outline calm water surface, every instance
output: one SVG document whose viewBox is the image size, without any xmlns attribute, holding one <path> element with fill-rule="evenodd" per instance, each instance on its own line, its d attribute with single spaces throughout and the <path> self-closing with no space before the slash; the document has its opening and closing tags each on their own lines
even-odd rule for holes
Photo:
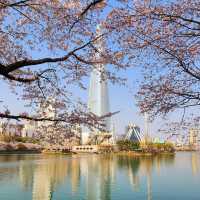
<svg viewBox="0 0 200 200">
<path fill-rule="evenodd" d="M 166 155 L 154 157 L 146 157 L 134 158 L 129 156 L 103 155 L 75 155 L 71 156 L 45 155 L 0 155 L 0 200 L 61 200 L 111 200 L 109 199 L 124 200 L 128 199 L 135 200 L 200 200 L 200 152 L 192 152 L 188 153 L 178 153 L 175 155 Z"/>
</svg>

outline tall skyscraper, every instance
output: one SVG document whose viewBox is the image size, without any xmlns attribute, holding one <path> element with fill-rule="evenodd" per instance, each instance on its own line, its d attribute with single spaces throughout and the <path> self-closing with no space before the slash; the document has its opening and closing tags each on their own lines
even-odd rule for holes
<svg viewBox="0 0 200 200">
<path fill-rule="evenodd" d="M 89 92 L 88 107 L 89 111 L 95 114 L 100 117 L 110 113 L 109 102 L 108 89 L 106 73 L 104 64 L 97 64 L 93 66 L 93 69 L 91 73 Z M 103 41 L 100 37 L 96 42 L 95 46 L 98 50 L 98 52 L 95 56 L 97 60 L 100 59 L 102 53 L 103 55 L 104 47 Z M 107 117 L 104 119 L 105 129 L 108 132 L 112 131 L 111 130 L 111 117 Z M 97 37 L 101 35 L 101 26 L 100 24 L 97 28 Z"/>
</svg>

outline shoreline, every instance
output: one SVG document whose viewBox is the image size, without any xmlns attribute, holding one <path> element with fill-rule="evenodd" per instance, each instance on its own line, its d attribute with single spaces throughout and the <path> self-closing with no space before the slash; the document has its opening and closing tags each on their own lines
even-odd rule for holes
<svg viewBox="0 0 200 200">
<path fill-rule="evenodd" d="M 173 155 L 177 152 L 158 152 L 154 153 L 150 152 L 141 152 L 129 151 L 127 152 L 116 152 L 117 155 L 121 155 L 134 156 L 136 157 L 141 156 L 150 156 L 165 155 Z"/>
<path fill-rule="evenodd" d="M 36 154 L 53 155 L 77 155 L 81 154 L 90 155 L 106 155 L 110 154 L 117 155 L 134 156 L 148 156 L 165 155 L 173 155 L 177 153 L 178 152 L 198 152 L 198 150 L 185 150 L 170 152 L 158 152 L 154 153 L 148 152 L 141 152 L 129 151 L 125 152 L 123 151 L 119 152 L 115 152 L 97 153 L 92 153 L 86 152 L 82 153 L 66 152 L 62 152 L 56 151 L 58 152 L 50 151 L 46 152 L 48 151 L 43 152 L 42 150 L 7 150 L 0 150 L 0 155 L 7 154 Z"/>
<path fill-rule="evenodd" d="M 51 151 L 33 150 L 0 150 L 0 155 L 7 154 L 36 154 L 53 155 L 77 155 L 81 154 L 92 155 L 111 155 L 128 156 L 136 156 L 134 157 L 143 156 L 148 156 L 165 155 L 173 155 L 177 152 L 158 152 L 154 153 L 148 152 L 144 152 L 126 151 L 115 152 L 97 153 L 90 153 L 86 152 L 82 153 L 64 152 L 55 151 Z"/>
<path fill-rule="evenodd" d="M 190 152 L 197 151 L 199 150 L 189 149 L 182 149 L 166 150 L 160 149 L 155 150 L 149 149 L 149 151 L 146 149 L 145 151 L 139 150 L 123 150 L 115 149 L 117 150 L 112 149 L 111 151 L 107 151 L 106 149 L 102 149 L 97 152 L 73 152 L 73 149 L 61 147 L 57 149 L 53 149 L 45 148 L 42 146 L 38 144 L 28 143 L 24 143 L 20 142 L 12 143 L 1 142 L 0 145 L 0 155 L 7 154 L 35 154 L 56 155 L 66 155 L 81 154 L 83 153 L 89 155 L 99 154 L 100 155 L 107 155 L 111 154 L 116 155 L 140 157 L 141 156 L 147 156 L 168 155 L 173 155 L 177 152 Z"/>
<path fill-rule="evenodd" d="M 41 154 L 41 151 L 33 150 L 16 150 L 8 151 L 4 150 L 6 151 L 0 151 L 0 155 L 9 154 Z"/>
</svg>

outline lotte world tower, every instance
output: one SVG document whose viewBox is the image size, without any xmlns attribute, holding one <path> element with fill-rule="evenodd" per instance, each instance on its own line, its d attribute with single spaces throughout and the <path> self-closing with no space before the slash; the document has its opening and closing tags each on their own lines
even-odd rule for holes
<svg viewBox="0 0 200 200">
<path fill-rule="evenodd" d="M 109 102 L 108 88 L 105 71 L 105 67 L 104 64 L 96 64 L 93 69 L 91 73 L 89 90 L 88 107 L 89 111 L 95 114 L 100 117 L 110 113 Z M 101 38 L 96 42 L 95 46 L 98 50 L 98 53 L 96 53 L 96 59 L 100 58 L 100 54 L 103 53 L 104 47 L 102 39 Z M 110 133 L 111 129 L 111 117 L 106 117 L 104 120 L 105 126 L 105 131 Z M 101 25 L 97 26 L 97 37 L 101 35 Z"/>
<path fill-rule="evenodd" d="M 89 92 L 88 101 L 88 110 L 92 113 L 100 117 L 104 116 L 110 113 L 109 102 L 108 85 L 107 81 L 105 65 L 103 64 L 95 64 L 93 67 L 90 78 Z M 105 127 L 104 126 L 104 131 L 100 131 L 96 129 L 83 131 L 81 137 L 81 143 L 84 144 L 113 144 L 114 140 L 113 139 L 113 130 L 111 130 L 111 116 L 103 118 Z M 98 52 L 94 55 L 97 61 L 100 59 L 102 55 L 104 50 L 104 46 L 103 42 L 101 38 L 100 38 L 96 41 L 95 45 L 95 49 L 96 48 Z M 101 25 L 97 26 L 97 37 L 101 35 Z"/>
</svg>

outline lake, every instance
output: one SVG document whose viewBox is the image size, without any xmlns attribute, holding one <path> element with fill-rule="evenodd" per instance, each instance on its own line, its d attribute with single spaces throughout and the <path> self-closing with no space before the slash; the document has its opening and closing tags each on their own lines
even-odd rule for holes
<svg viewBox="0 0 200 200">
<path fill-rule="evenodd" d="M 24 155 L 17 154 L 13 155 L 0 155 L 0 200 L 74 200 L 148 200 L 200 200 L 200 152 L 181 152 L 174 155 L 168 155 L 137 157 L 121 155 L 63 155 L 44 155 L 40 154 Z"/>
</svg>

